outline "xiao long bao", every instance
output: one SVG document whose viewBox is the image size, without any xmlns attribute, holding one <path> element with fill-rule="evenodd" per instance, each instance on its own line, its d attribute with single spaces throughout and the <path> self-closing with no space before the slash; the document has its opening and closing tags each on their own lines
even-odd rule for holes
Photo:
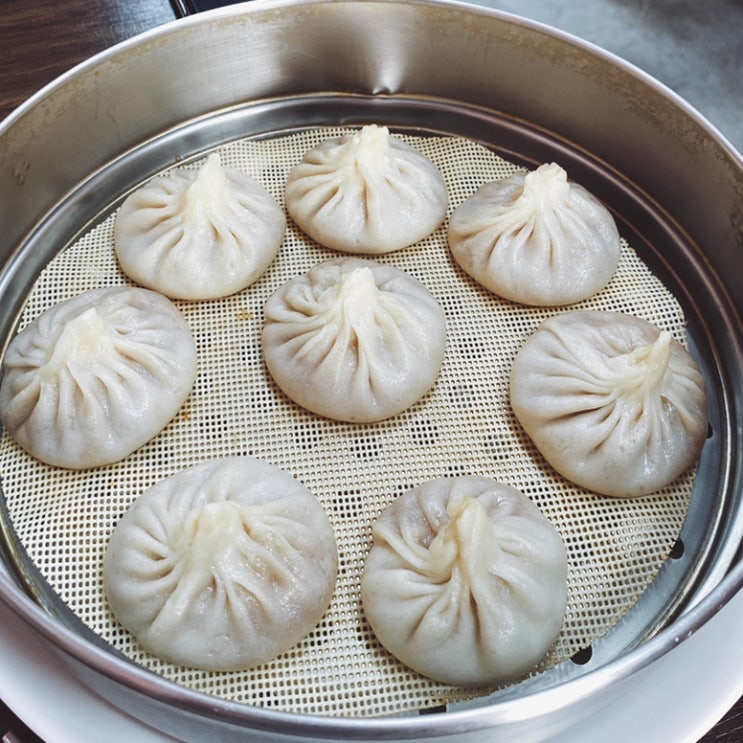
<svg viewBox="0 0 743 743">
<path fill-rule="evenodd" d="M 277 254 L 285 233 L 286 219 L 280 206 L 258 182 L 237 169 L 223 166 L 218 153 L 212 153 L 198 169 L 175 168 L 167 174 L 156 178 L 136 190 L 124 201 L 115 218 L 115 251 L 122 269 L 136 283 L 177 299 L 206 300 L 228 296 L 254 283 L 266 270 Z"/>
<path fill-rule="evenodd" d="M 75 469 L 100 466 L 119 461 L 156 436 L 175 415 L 192 390 L 196 373 L 196 347 L 186 320 L 172 302 L 157 292 L 135 287 L 92 289 L 53 306 L 22 330 L 11 342 L 4 359 L 4 374 L 0 390 L 0 418 L 8 433 L 29 453 L 46 464 Z"/>
<path fill-rule="evenodd" d="M 315 628 L 328 608 L 335 586 L 338 562 L 335 534 L 319 501 L 302 484 L 286 472 L 253 457 L 230 457 L 201 463 L 158 482 L 139 497 L 119 521 L 112 534 L 104 559 L 104 590 L 115 616 L 151 653 L 177 664 L 209 670 L 242 670 L 268 661 L 294 646 Z"/>
<path fill-rule="evenodd" d="M 442 365 L 446 344 L 446 325 L 443 310 L 424 285 L 401 270 L 364 259 L 347 257 L 318 264 L 307 273 L 284 284 L 267 300 L 262 338 L 264 357 L 270 374 L 286 395 L 307 410 L 334 419 L 349 422 L 374 422 L 393 416 L 414 404 L 434 385 Z"/>
<path fill-rule="evenodd" d="M 513 680 L 531 670 L 546 655 L 562 628 L 567 602 L 567 554 L 563 540 L 553 525 L 529 499 L 515 488 L 484 477 L 472 475 L 429 481 L 403 494 L 389 505 L 373 525 L 373 543 L 362 574 L 361 588 L 364 613 L 380 642 L 392 654 L 415 671 L 445 683 L 464 686 L 490 685 Z"/>
<path fill-rule="evenodd" d="M 413 244 L 430 234 L 443 222 L 448 204 L 448 191 L 442 175 L 434 164 L 406 142 L 392 136 L 386 127 L 369 125 L 356 132 L 327 140 L 305 154 L 303 159 L 289 174 L 286 186 L 286 203 L 289 214 L 303 231 L 323 246 L 347 253 L 377 255 L 392 252 Z"/>
<path fill-rule="evenodd" d="M 524 343 L 513 363 L 510 380 L 510 400 L 515 415 L 547 462 L 568 480 L 595 493 L 618 497 L 635 497 L 651 493 L 671 483 L 698 459 L 708 431 L 708 406 L 704 380 L 693 357 L 671 334 L 640 318 L 618 312 L 574 310 L 550 318 Z"/>
<path fill-rule="evenodd" d="M 600 201 L 579 184 L 568 181 L 566 171 L 552 162 L 528 173 L 518 172 L 506 178 L 487 183 L 454 210 L 448 228 L 448 241 L 454 259 L 473 279 L 492 292 L 510 301 L 533 306 L 553 306 L 571 304 L 591 297 L 610 281 L 618 265 L 621 243 L 613 217 Z"/>
</svg>

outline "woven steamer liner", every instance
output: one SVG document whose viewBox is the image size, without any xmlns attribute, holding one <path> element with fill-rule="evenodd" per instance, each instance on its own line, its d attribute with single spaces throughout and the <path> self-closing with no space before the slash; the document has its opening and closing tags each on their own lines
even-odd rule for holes
<svg viewBox="0 0 743 743">
<path fill-rule="evenodd" d="M 280 254 L 261 280 L 244 292 L 216 302 L 178 303 L 194 331 L 199 357 L 199 370 L 193 394 L 175 420 L 158 437 L 120 464 L 96 470 L 68 473 L 32 461 L 5 434 L 0 444 L 0 466 L 8 509 L 23 547 L 53 590 L 89 628 L 131 659 L 185 686 L 236 701 L 300 713 L 357 716 L 404 712 L 464 699 L 483 691 L 454 689 L 418 676 L 399 664 L 377 644 L 359 609 L 359 577 L 371 539 L 371 523 L 388 502 L 410 487 L 436 477 L 473 473 L 488 475 L 518 487 L 533 499 L 563 534 L 569 553 L 569 606 L 563 631 L 541 668 L 550 668 L 608 632 L 640 597 L 665 560 L 681 528 L 688 506 L 694 475 L 689 472 L 659 494 L 626 502 L 585 493 L 556 476 L 537 454 L 510 412 L 507 392 L 510 363 L 522 342 L 554 309 L 524 307 L 501 301 L 478 286 L 453 264 L 446 245 L 445 225 L 415 246 L 380 258 L 420 279 L 441 303 L 448 322 L 448 350 L 439 380 L 425 399 L 395 418 L 372 425 L 343 424 L 308 414 L 283 396 L 267 374 L 259 351 L 263 303 L 280 284 L 336 254 L 314 244 L 290 223 Z M 245 453 L 263 458 L 297 476 L 322 500 L 339 540 L 340 572 L 334 599 L 324 620 L 303 642 L 274 661 L 246 672 L 218 674 L 174 667 L 145 653 L 112 619 L 101 590 L 101 560 L 110 531 L 131 501 L 160 478 L 209 458 Z M 90 287 L 126 283 L 112 252 L 112 216 L 58 255 L 41 274 L 23 309 L 22 325 L 57 302 Z M 580 307 L 629 311 L 672 331 L 683 343 L 685 320 L 677 302 L 625 241 L 617 274 L 606 289 Z M 517 167 L 467 139 L 404 137 L 440 167 L 449 187 L 451 211 L 483 182 L 509 174 Z M 242 140 L 221 148 L 222 161 L 254 175 L 283 206 L 283 187 L 288 171 L 310 147 L 343 130 L 327 129 L 260 141 Z"/>
</svg>

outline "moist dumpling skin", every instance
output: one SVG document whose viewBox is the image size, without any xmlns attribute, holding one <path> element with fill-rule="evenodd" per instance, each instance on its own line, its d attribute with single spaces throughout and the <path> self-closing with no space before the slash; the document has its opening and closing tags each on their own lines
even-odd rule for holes
<svg viewBox="0 0 743 743">
<path fill-rule="evenodd" d="M 196 348 L 189 326 L 177 306 L 159 293 L 136 287 L 117 287 L 89 290 L 52 307 L 23 329 L 10 343 L 3 362 L 4 375 L 0 387 L 0 419 L 11 437 L 33 456 L 47 464 L 76 469 L 107 465 L 121 460 L 152 439 L 174 417 L 190 393 L 196 376 Z"/>
<path fill-rule="evenodd" d="M 176 168 L 138 188 L 124 201 L 115 218 L 115 251 L 122 269 L 134 282 L 174 298 L 192 300 L 206 300 L 228 296 L 253 284 L 266 270 L 277 254 L 285 234 L 286 220 L 282 209 L 270 194 L 255 180 L 238 169 L 221 165 L 220 155 L 213 152 L 198 169 Z"/>
<path fill-rule="evenodd" d="M 140 495 L 117 524 L 111 536 L 103 565 L 105 593 L 115 616 L 150 653 L 179 665 L 217 671 L 242 670 L 268 661 L 294 646 L 315 628 L 327 610 L 334 590 L 338 561 L 334 531 L 319 501 L 294 477 L 267 462 L 250 457 L 229 457 L 204 462 L 163 479 Z"/>
<path fill-rule="evenodd" d="M 435 383 L 443 361 L 446 344 L 446 324 L 442 309 L 423 284 L 400 270 L 368 260 L 349 257 L 325 262 L 280 287 L 265 305 L 265 321 L 262 338 L 264 356 L 269 372 L 283 392 L 295 402 L 310 411 L 333 419 L 350 422 L 372 422 L 393 416 L 417 402 Z"/>
<path fill-rule="evenodd" d="M 485 288 L 507 300 L 533 306 L 554 306 L 572 304 L 590 297 L 606 286 L 616 271 L 621 249 L 620 237 L 612 215 L 600 201 L 579 184 L 568 181 L 566 171 L 554 162 L 527 173 L 518 172 L 506 178 L 488 183 L 456 208 L 449 222 L 447 239 L 453 256 L 462 269 Z"/>
<path fill-rule="evenodd" d="M 430 234 L 443 222 L 448 204 L 448 192 L 443 176 L 434 164 L 409 144 L 390 135 L 388 128 L 369 125 L 353 133 L 327 140 L 308 152 L 289 174 L 286 186 L 286 203 L 289 214 L 303 231 L 323 246 L 347 253 L 377 255 L 392 252 L 413 244 Z"/>
<path fill-rule="evenodd" d="M 382 645 L 402 662 L 422 674 L 445 683 L 464 686 L 493 685 L 513 680 L 533 669 L 546 654 L 562 629 L 567 601 L 567 555 L 563 540 L 553 525 L 529 499 L 515 488 L 485 477 L 472 475 L 429 481 L 403 494 L 389 505 L 373 525 L 373 545 L 366 560 L 361 583 L 363 612 Z"/>
<path fill-rule="evenodd" d="M 573 483 L 600 494 L 618 497 L 636 497 L 663 489 L 695 463 L 699 456 L 708 431 L 708 405 L 704 379 L 693 357 L 671 334 L 640 318 L 618 312 L 575 310 L 548 319 L 525 343 L 515 358 L 510 377 L 510 398 L 514 413 L 542 455 L 553 468 Z"/>
</svg>

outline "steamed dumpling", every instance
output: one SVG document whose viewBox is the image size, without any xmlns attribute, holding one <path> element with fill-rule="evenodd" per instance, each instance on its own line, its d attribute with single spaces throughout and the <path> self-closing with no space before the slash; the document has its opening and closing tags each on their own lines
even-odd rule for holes
<svg viewBox="0 0 743 743">
<path fill-rule="evenodd" d="M 173 418 L 190 393 L 196 376 L 196 348 L 188 324 L 174 303 L 158 293 L 134 286 L 89 290 L 52 307 L 21 331 L 10 343 L 3 362 L 4 374 L 0 390 L 0 419 L 10 435 L 33 456 L 48 464 L 77 469 L 105 465 L 121 460 L 155 436 Z"/>
<path fill-rule="evenodd" d="M 251 457 L 234 457 L 205 462 L 158 482 L 138 498 L 115 527 L 106 552 L 103 569 L 105 593 L 116 618 L 153 654 L 177 664 L 211 670 L 240 670 L 269 661 L 301 640 L 318 624 L 327 609 L 333 593 L 337 571 L 337 550 L 333 530 L 319 501 L 297 480 L 278 468 Z"/>
<path fill-rule="evenodd" d="M 373 543 L 364 568 L 361 583 L 363 610 L 382 645 L 407 666 L 438 681 L 457 685 L 476 686 L 510 681 L 528 672 L 543 658 L 561 631 L 567 602 L 567 555 L 561 536 L 540 510 L 520 491 L 482 476 L 465 476 L 431 481 L 409 491 L 392 502 L 373 525 Z"/>
<path fill-rule="evenodd" d="M 286 187 L 286 204 L 290 215 L 300 228 L 320 244 L 339 251 L 357 254 L 384 254 L 410 245 L 429 235 L 443 222 L 448 204 L 448 191 L 442 175 L 434 164 L 410 145 L 390 135 L 388 128 L 369 125 L 354 133 L 327 140 L 308 152 L 300 163 L 290 172 Z"/>
<path fill-rule="evenodd" d="M 286 219 L 282 210 L 274 199 L 258 182 L 237 169 L 222 166 L 219 155 L 215 153 L 210 155 L 199 170 L 177 168 L 137 189 L 123 203 L 115 218 L 115 251 L 122 269 L 133 281 L 174 298 L 200 300 L 224 297 L 239 291 L 254 283 L 266 270 L 277 254 L 285 233 Z"/>
<path fill-rule="evenodd" d="M 639 318 L 615 312 L 591 311 L 570 311 L 547 320 L 524 344 L 513 363 L 510 382 L 511 405 L 520 423 L 547 461 L 567 479 L 591 491 L 617 497 L 632 497 L 651 493 L 669 484 L 697 461 L 708 431 L 707 402 L 704 380 L 692 356 L 667 332 Z"/>
<path fill-rule="evenodd" d="M 608 284 L 617 267 L 621 248 L 619 235 L 612 215 L 595 197 L 579 184 L 568 182 L 566 173 L 557 163 L 543 165 L 530 173 L 517 172 L 509 177 L 485 184 L 453 212 L 448 229 L 448 241 L 453 256 L 462 269 L 483 286 L 499 296 L 518 303 L 537 306 L 553 306 L 576 303 L 592 296 Z"/>
<path fill-rule="evenodd" d="M 327 417 L 348 422 L 371 422 L 390 417 L 410 407 L 430 389 L 438 376 L 446 347 L 446 327 L 443 311 L 424 285 L 396 268 L 357 258 L 346 258 L 325 262 L 280 287 L 265 305 L 265 322 L 262 339 L 265 361 L 273 378 L 286 395 L 306 409 Z"/>
</svg>

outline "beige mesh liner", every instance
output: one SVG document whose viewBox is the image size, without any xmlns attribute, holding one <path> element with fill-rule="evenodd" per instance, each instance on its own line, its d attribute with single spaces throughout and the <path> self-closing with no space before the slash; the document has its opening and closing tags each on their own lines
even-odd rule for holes
<svg viewBox="0 0 743 743">
<path fill-rule="evenodd" d="M 448 352 L 436 387 L 410 410 L 382 423 L 358 425 L 335 422 L 305 412 L 283 396 L 267 374 L 260 352 L 263 303 L 281 283 L 338 254 L 311 243 L 290 223 L 280 254 L 264 276 L 252 287 L 224 300 L 178 304 L 190 323 L 197 343 L 199 366 L 194 392 L 174 421 L 155 439 L 121 463 L 100 469 L 77 472 L 54 469 L 32 460 L 5 435 L 0 443 L 0 473 L 12 521 L 27 552 L 52 587 L 86 625 L 136 662 L 186 687 L 248 704 L 310 714 L 361 716 L 397 713 L 454 701 L 489 691 L 450 688 L 409 672 L 378 645 L 359 608 L 359 578 L 370 542 L 371 524 L 388 502 L 410 487 L 435 478 L 476 472 L 508 483 L 526 492 L 555 524 L 566 541 L 569 557 L 569 604 L 562 633 L 543 665 L 548 668 L 606 633 L 634 603 L 661 567 L 683 524 L 693 481 L 691 472 L 660 493 L 627 502 L 589 494 L 557 477 L 533 448 L 509 409 L 507 390 L 510 363 L 521 344 L 554 309 L 522 307 L 500 300 L 478 286 L 453 263 L 446 246 L 445 225 L 417 245 L 378 259 L 421 279 L 444 308 L 448 324 Z M 101 563 L 110 532 L 129 504 L 151 484 L 183 468 L 210 458 L 246 453 L 266 460 L 301 479 L 322 500 L 338 539 L 340 569 L 335 596 L 323 621 L 301 644 L 268 664 L 241 673 L 213 673 L 175 667 L 144 652 L 111 616 L 102 593 Z M 25 323 L 55 303 L 88 288 L 129 283 L 114 261 L 112 216 L 60 254 L 48 265 L 28 298 L 21 321 Z M 605 291 L 578 306 L 631 312 L 673 332 L 683 342 L 685 322 L 677 302 L 625 242 L 618 271 Z M 440 167 L 450 187 L 450 212 L 483 183 L 513 172 L 516 167 L 468 140 L 404 137 Z M 283 186 L 289 170 L 311 146 L 342 130 L 324 129 L 263 141 L 240 141 L 221 148 L 223 163 L 241 168 L 261 182 L 283 206 Z"/>
</svg>

